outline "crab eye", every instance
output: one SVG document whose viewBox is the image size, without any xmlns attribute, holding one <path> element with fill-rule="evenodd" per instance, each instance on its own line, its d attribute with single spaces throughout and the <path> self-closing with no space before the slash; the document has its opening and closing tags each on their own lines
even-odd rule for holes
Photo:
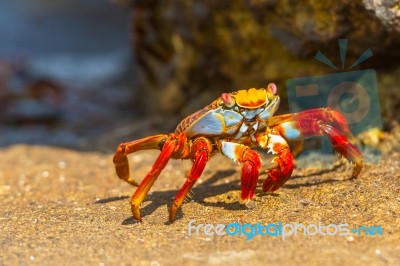
<svg viewBox="0 0 400 266">
<path fill-rule="evenodd" d="M 227 107 L 230 107 L 234 106 L 235 103 L 234 98 L 233 100 L 229 93 L 223 93 L 221 96 L 222 100 Z"/>
<path fill-rule="evenodd" d="M 269 83 L 268 86 L 268 90 L 269 90 L 273 93 L 271 94 L 276 94 L 277 90 L 277 88 L 275 84 L 273 83 Z"/>
</svg>

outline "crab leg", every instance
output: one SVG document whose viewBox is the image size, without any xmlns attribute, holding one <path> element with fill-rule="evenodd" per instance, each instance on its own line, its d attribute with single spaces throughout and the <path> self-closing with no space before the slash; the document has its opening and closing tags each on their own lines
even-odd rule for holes
<svg viewBox="0 0 400 266">
<path fill-rule="evenodd" d="M 131 198 L 131 208 L 133 216 L 137 220 L 141 220 L 141 216 L 139 207 L 157 178 L 168 162 L 171 157 L 178 158 L 184 158 L 187 156 L 189 147 L 186 144 L 187 140 L 185 134 L 182 133 L 178 134 L 170 134 L 169 136 L 161 135 L 150 137 L 150 141 L 147 143 L 147 138 L 137 141 L 136 146 L 134 145 L 129 146 L 131 149 L 126 152 L 126 147 L 122 146 L 122 148 L 121 154 L 114 155 L 114 161 L 120 162 L 120 161 L 124 162 L 127 153 L 138 150 L 138 147 L 150 149 L 155 147 L 155 141 L 159 141 L 156 146 L 160 145 L 161 151 L 156 161 L 153 165 L 150 171 L 142 181 Z M 122 166 L 129 169 L 127 163 L 126 164 L 122 164 Z M 126 173 L 126 169 L 123 169 L 124 173 Z M 125 151 L 125 154 L 122 152 Z"/>
<path fill-rule="evenodd" d="M 294 158 L 297 158 L 300 153 L 302 152 L 304 145 L 304 140 L 298 140 L 300 141 L 295 141 L 291 144 L 293 144 L 292 152 L 291 152 Z"/>
<path fill-rule="evenodd" d="M 209 158 L 212 151 L 212 147 L 210 141 L 205 138 L 197 138 L 193 143 L 192 148 L 192 152 L 191 156 L 193 161 L 194 162 L 188 177 L 184 184 L 179 191 L 176 196 L 171 206 L 169 219 L 173 223 L 177 210 L 181 207 L 182 203 L 193 186 L 202 173 Z"/>
<path fill-rule="evenodd" d="M 253 198 L 257 184 L 259 175 L 259 169 L 261 165 L 261 161 L 260 157 L 257 152 L 253 151 L 248 147 L 244 145 L 235 143 L 227 142 L 221 142 L 221 150 L 222 154 L 229 158 L 242 164 L 241 183 L 241 200 L 247 203 Z"/>
<path fill-rule="evenodd" d="M 355 164 L 352 175 L 353 179 L 358 176 L 363 166 L 363 157 L 361 153 L 356 146 L 349 142 L 349 140 L 339 130 L 332 126 L 326 124 L 324 121 L 315 119 L 308 119 L 304 118 L 299 120 L 295 119 L 290 121 L 284 122 L 275 126 L 273 130 L 279 131 L 282 136 L 289 140 L 299 140 L 304 139 L 308 137 L 315 136 L 327 136 L 330 140 L 334 149 L 335 150 L 345 157 L 351 162 Z"/>
<path fill-rule="evenodd" d="M 166 139 L 169 136 L 162 134 L 144 138 L 130 142 L 125 143 L 121 143 L 118 147 L 114 155 L 113 160 L 115 167 L 117 175 L 119 178 L 134 186 L 138 186 L 138 183 L 134 179 L 130 177 L 129 164 L 127 156 L 129 154 L 141 150 L 153 149 L 157 149 L 162 141 Z"/>
<path fill-rule="evenodd" d="M 273 158 L 272 163 L 276 165 L 267 170 L 269 176 L 264 180 L 263 185 L 263 192 L 272 192 L 276 190 L 284 184 L 288 179 L 291 175 L 294 167 L 293 162 L 293 157 L 290 151 L 288 144 L 282 136 L 273 134 L 263 134 L 257 136 L 257 141 L 262 148 L 269 148 L 269 151 L 277 155 Z"/>
<path fill-rule="evenodd" d="M 146 176 L 136 190 L 131 199 L 131 208 L 133 216 L 137 220 L 141 220 L 141 216 L 139 207 L 148 193 L 148 192 L 155 181 L 168 162 L 176 146 L 176 141 L 166 141 L 163 149 L 159 155 L 150 172 Z"/>
<path fill-rule="evenodd" d="M 350 130 L 347 122 L 345 118 L 341 113 L 334 110 L 328 107 L 324 108 L 319 108 L 311 109 L 296 113 L 290 114 L 281 115 L 270 118 L 268 125 L 272 127 L 276 125 L 280 124 L 286 121 L 298 121 L 306 119 L 313 119 L 323 121 L 326 123 L 330 123 L 347 137 L 350 141 L 354 141 L 354 137 Z"/>
</svg>

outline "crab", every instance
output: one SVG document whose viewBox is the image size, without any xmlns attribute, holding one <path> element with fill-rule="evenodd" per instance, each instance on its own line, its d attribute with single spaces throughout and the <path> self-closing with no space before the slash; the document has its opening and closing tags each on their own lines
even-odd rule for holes
<svg viewBox="0 0 400 266">
<path fill-rule="evenodd" d="M 134 219 L 141 221 L 140 206 L 154 183 L 170 159 L 190 159 L 193 163 L 185 182 L 176 195 L 169 211 L 169 220 L 173 223 L 177 211 L 181 206 L 188 193 L 201 175 L 207 163 L 213 155 L 219 153 L 241 165 L 241 202 L 246 203 L 252 200 L 257 186 L 262 161 L 258 153 L 251 148 L 260 147 L 267 150 L 273 154 L 273 159 L 264 170 L 268 176 L 263 182 L 262 188 L 263 192 L 274 192 L 284 184 L 291 175 L 294 167 L 293 155 L 287 142 L 292 141 L 299 143 L 306 138 L 314 136 L 327 136 L 335 150 L 344 157 L 353 165 L 352 178 L 356 178 L 359 174 L 363 167 L 363 156 L 356 146 L 352 142 L 354 138 L 343 115 L 329 107 L 312 109 L 296 113 L 273 116 L 278 108 L 280 101 L 275 84 L 271 83 L 266 88 L 241 90 L 229 93 L 224 93 L 217 99 L 207 106 L 182 120 L 173 133 L 156 135 L 129 142 L 119 144 L 113 158 L 117 176 L 128 183 L 137 187 L 131 199 L 131 208 Z M 127 155 L 137 151 L 148 149 L 159 149 L 160 153 L 150 171 L 139 184 L 131 177 Z"/>
</svg>

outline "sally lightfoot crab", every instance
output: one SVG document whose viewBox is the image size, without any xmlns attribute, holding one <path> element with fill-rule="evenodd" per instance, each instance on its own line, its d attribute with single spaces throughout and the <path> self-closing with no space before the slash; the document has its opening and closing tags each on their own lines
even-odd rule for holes
<svg viewBox="0 0 400 266">
<path fill-rule="evenodd" d="M 138 186 L 131 199 L 131 209 L 135 220 L 141 220 L 140 207 L 149 190 L 171 158 L 192 160 L 193 165 L 184 184 L 177 194 L 170 209 L 169 218 L 172 223 L 178 209 L 202 172 L 207 162 L 214 154 L 219 153 L 241 164 L 241 200 L 246 203 L 253 198 L 258 181 L 259 173 L 262 163 L 259 154 L 250 148 L 258 146 L 269 150 L 274 156 L 267 169 L 261 169 L 267 172 L 267 177 L 263 183 L 262 190 L 266 192 L 274 192 L 285 183 L 292 174 L 293 166 L 293 156 L 286 141 L 299 141 L 312 136 L 328 136 L 334 149 L 354 165 L 352 175 L 353 179 L 358 176 L 363 166 L 363 157 L 359 150 L 350 142 L 353 138 L 345 119 L 340 113 L 329 108 L 322 108 L 312 109 L 297 113 L 273 116 L 277 109 L 280 101 L 275 84 L 270 83 L 266 89 L 251 89 L 228 93 L 224 93 L 212 103 L 181 121 L 174 133 L 156 135 L 125 143 L 119 144 L 113 159 L 118 177 L 134 186 Z M 127 154 L 146 149 L 160 149 L 160 154 L 149 172 L 139 185 L 130 175 Z"/>
</svg>

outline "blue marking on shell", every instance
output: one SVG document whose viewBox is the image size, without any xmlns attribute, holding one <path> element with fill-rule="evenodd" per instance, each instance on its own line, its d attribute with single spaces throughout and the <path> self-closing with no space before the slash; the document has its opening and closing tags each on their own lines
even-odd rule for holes
<svg viewBox="0 0 400 266">
<path fill-rule="evenodd" d="M 228 127 L 235 125 L 241 122 L 243 117 L 239 113 L 229 110 L 219 110 L 222 115 L 223 115 L 225 124 Z"/>
<path fill-rule="evenodd" d="M 281 126 L 284 130 L 284 135 L 285 135 L 287 139 L 298 139 L 300 137 L 301 133 L 298 129 L 294 128 L 291 122 L 285 122 L 281 124 Z"/>
<path fill-rule="evenodd" d="M 274 115 L 279 106 L 280 101 L 279 97 L 276 97 L 271 104 L 267 106 L 264 111 L 260 113 L 258 117 L 263 120 L 267 120 Z"/>
<path fill-rule="evenodd" d="M 226 129 L 226 133 L 230 135 L 235 133 L 237 129 L 237 125 L 236 127 L 233 127 L 227 130 Z"/>
<path fill-rule="evenodd" d="M 242 125 L 239 130 L 240 133 L 243 133 L 247 131 L 248 127 L 246 124 L 242 124 Z"/>
<path fill-rule="evenodd" d="M 234 138 L 236 139 L 240 139 L 242 137 L 243 133 L 239 132 Z"/>
<path fill-rule="evenodd" d="M 235 139 L 240 139 L 246 131 L 247 131 L 248 127 L 246 124 L 242 124 L 239 130 L 239 131 L 235 137 Z"/>
<path fill-rule="evenodd" d="M 252 126 L 255 131 L 257 131 L 258 127 L 258 121 L 255 121 L 257 122 L 252 125 Z"/>
<path fill-rule="evenodd" d="M 242 112 L 242 115 L 247 119 L 251 119 L 255 117 L 257 115 L 261 113 L 264 109 L 265 108 L 260 108 L 256 109 L 252 109 L 248 110 Z"/>
<path fill-rule="evenodd" d="M 218 108 L 210 111 L 201 117 L 187 128 L 185 132 L 188 137 L 204 134 L 205 135 L 214 135 L 229 134 L 233 134 L 236 130 L 242 119 L 241 115 L 233 111 L 229 110 L 222 110 L 222 108 Z M 227 129 L 227 127 L 232 127 L 234 128 Z M 233 126 L 238 125 L 235 127 Z"/>
</svg>

